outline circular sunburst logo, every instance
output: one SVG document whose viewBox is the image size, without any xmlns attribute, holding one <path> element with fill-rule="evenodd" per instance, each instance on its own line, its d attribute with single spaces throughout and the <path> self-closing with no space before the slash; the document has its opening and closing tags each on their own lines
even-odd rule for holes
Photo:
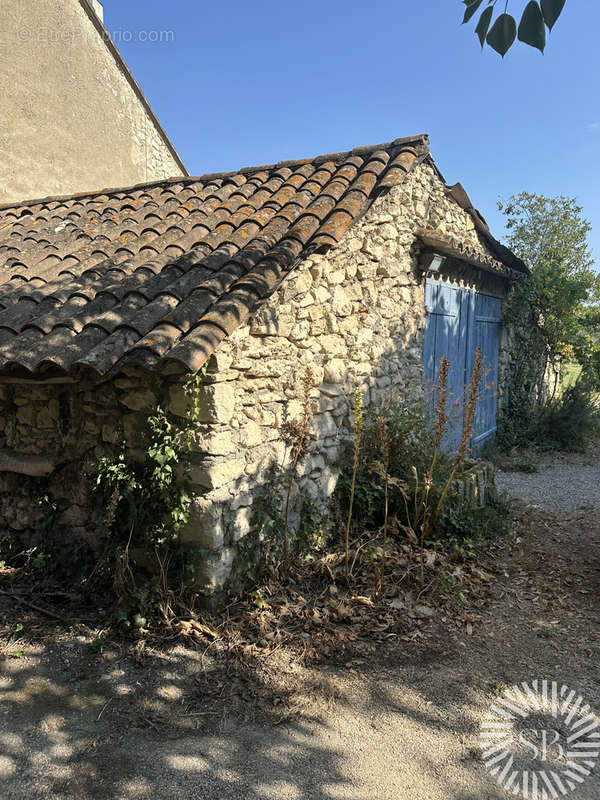
<svg viewBox="0 0 600 800">
<path fill-rule="evenodd" d="M 483 752 L 482 758 L 489 772 L 509 794 L 532 800 L 551 800 L 566 795 L 580 786 L 593 770 L 600 752 L 600 721 L 578 693 L 554 681 L 541 680 L 516 685 L 503 691 L 496 699 L 485 716 L 481 726 L 480 741 Z"/>
</svg>

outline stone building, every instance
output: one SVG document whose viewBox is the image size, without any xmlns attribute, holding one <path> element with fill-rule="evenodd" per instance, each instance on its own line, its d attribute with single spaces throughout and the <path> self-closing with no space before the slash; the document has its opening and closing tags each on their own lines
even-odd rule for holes
<svg viewBox="0 0 600 800">
<path fill-rule="evenodd" d="M 140 185 L 114 192 L 92 193 L 0 208 L 0 401 L 3 408 L 0 437 L 0 512 L 5 530 L 27 534 L 39 525 L 37 506 L 20 489 L 24 475 L 48 477 L 47 490 L 59 509 L 57 523 L 79 535 L 93 530 L 93 514 L 84 466 L 113 451 L 122 435 L 132 450 L 141 448 L 145 418 L 159 402 L 177 415 L 185 412 L 184 382 L 205 365 L 191 476 L 194 489 L 192 516 L 184 537 L 210 552 L 201 575 L 208 586 L 224 581 L 234 557 L 236 541 L 249 533 L 253 501 L 271 466 L 287 458 L 279 426 L 301 414 L 301 385 L 306 367 L 312 368 L 313 440 L 303 471 L 300 496 L 310 494 L 325 504 L 336 484 L 340 445 L 349 432 L 349 395 L 357 386 L 368 400 L 399 389 L 412 397 L 422 392 L 423 374 L 435 378 L 435 363 L 446 341 L 459 391 L 476 345 L 486 343 L 494 383 L 502 384 L 502 327 L 494 311 L 512 283 L 527 274 L 526 266 L 495 240 L 460 185 L 448 189 L 430 154 L 426 135 L 341 153 L 220 174 Z M 488 417 L 484 433 L 494 428 Z M 495 414 L 495 389 L 490 400 Z"/>
<path fill-rule="evenodd" d="M 97 0 L 7 0 L 0 4 L 0 95 L 2 99 L 2 117 L 0 128 L 0 203 L 22 201 L 26 199 L 187 175 L 186 169 L 102 22 L 102 7 Z M 152 46 L 165 48 L 171 45 L 166 41 Z M 169 36 L 167 31 L 155 35 Z"/>
</svg>

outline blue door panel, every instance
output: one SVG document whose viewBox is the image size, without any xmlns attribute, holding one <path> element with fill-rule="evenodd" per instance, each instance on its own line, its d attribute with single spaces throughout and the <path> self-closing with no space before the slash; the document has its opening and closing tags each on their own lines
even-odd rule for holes
<svg viewBox="0 0 600 800">
<path fill-rule="evenodd" d="M 429 281 L 426 285 L 427 293 L 426 299 L 428 312 L 425 342 L 425 374 L 430 404 L 434 406 L 437 399 L 437 387 L 439 380 L 439 369 L 442 356 L 446 356 L 450 364 L 448 387 L 450 416 L 444 441 L 444 447 L 449 450 L 456 449 L 459 443 L 462 429 L 461 404 L 465 386 L 466 349 L 468 322 L 468 305 L 462 289 Z"/>
<path fill-rule="evenodd" d="M 450 419 L 444 443 L 445 450 L 457 450 L 462 433 L 464 403 L 473 367 L 476 347 L 481 349 L 484 366 L 484 373 L 475 418 L 472 446 L 477 448 L 496 431 L 498 363 L 501 323 L 501 302 L 496 298 L 428 279 L 426 285 L 426 298 L 427 318 L 424 348 L 424 372 L 429 401 L 432 408 L 437 398 L 436 386 L 438 382 L 440 360 L 445 355 L 450 362 L 449 385 L 449 409 Z"/>
<path fill-rule="evenodd" d="M 501 302 L 496 298 L 478 294 L 475 297 L 475 346 L 481 349 L 483 365 L 483 376 L 480 395 L 477 407 L 473 440 L 473 444 L 479 446 L 496 432 L 498 385 L 498 362 L 501 328 Z"/>
</svg>

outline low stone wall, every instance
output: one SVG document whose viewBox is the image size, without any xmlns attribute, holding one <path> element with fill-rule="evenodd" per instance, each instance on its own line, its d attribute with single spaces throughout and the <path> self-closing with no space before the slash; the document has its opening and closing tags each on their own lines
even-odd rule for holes
<svg viewBox="0 0 600 800">
<path fill-rule="evenodd" d="M 490 489 L 495 486 L 495 469 L 492 463 L 484 461 L 466 462 L 464 469 L 459 478 L 455 480 L 454 485 L 457 492 L 464 497 L 464 499 L 476 506 L 482 508 L 486 505 Z"/>
<path fill-rule="evenodd" d="M 0 520 L 5 532 L 16 531 L 25 536 L 34 536 L 39 529 L 39 503 L 27 501 L 27 496 L 35 493 L 35 486 L 44 491 L 56 507 L 55 524 L 72 530 L 75 534 L 92 531 L 94 526 L 94 504 L 90 494 L 90 478 L 99 459 L 114 452 L 115 447 L 123 438 L 134 451 L 142 447 L 147 415 L 161 397 L 149 390 L 149 375 L 137 374 L 99 383 L 66 383 L 36 384 L 32 382 L 17 381 L 0 386 Z"/>
</svg>

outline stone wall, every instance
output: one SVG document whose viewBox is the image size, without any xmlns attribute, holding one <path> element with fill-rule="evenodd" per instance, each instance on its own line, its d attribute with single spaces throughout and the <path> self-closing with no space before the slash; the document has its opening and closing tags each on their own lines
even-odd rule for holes
<svg viewBox="0 0 600 800">
<path fill-rule="evenodd" d="M 423 163 L 402 185 L 379 197 L 337 248 L 324 255 L 313 255 L 301 263 L 251 322 L 237 329 L 210 360 L 201 393 L 200 420 L 194 439 L 191 475 L 194 491 L 191 519 L 182 536 L 210 553 L 198 579 L 208 588 L 216 588 L 227 579 L 236 553 L 236 542 L 251 530 L 254 502 L 273 464 L 284 466 L 289 457 L 279 429 L 284 421 L 301 418 L 302 382 L 308 367 L 312 370 L 311 410 L 313 435 L 291 517 L 297 521 L 302 498 L 309 494 L 325 505 L 336 485 L 341 444 L 352 434 L 348 408 L 353 390 L 359 388 L 367 402 L 392 392 L 401 394 L 410 402 L 421 394 L 423 336 L 425 327 L 424 278 L 419 269 L 415 232 L 421 227 L 436 228 L 483 250 L 471 218 L 445 194 L 443 185 L 433 168 Z M 156 402 L 166 403 L 174 414 L 184 415 L 187 402 L 180 382 L 173 378 L 168 382 L 133 369 L 116 379 L 95 385 L 63 384 L 41 387 L 19 384 L 2 386 L 3 431 L 0 437 L 0 469 L 8 470 L 0 483 L 0 511 L 9 530 L 36 529 L 35 509 L 27 512 L 14 489 L 20 484 L 9 459 L 20 459 L 19 471 L 48 473 L 49 490 L 59 507 L 58 522 L 85 532 L 94 531 L 86 472 L 124 436 L 132 450 L 141 449 L 145 418 Z M 460 268 L 446 277 L 500 295 L 505 287 L 496 278 Z"/>
<path fill-rule="evenodd" d="M 16 532 L 29 539 L 36 536 L 43 521 L 40 516 L 43 512 L 37 504 L 27 499 L 33 483 L 28 478 L 41 479 L 40 486 L 56 506 L 55 523 L 75 530 L 74 534 L 92 534 L 98 517 L 94 513 L 94 501 L 90 491 L 93 481 L 92 476 L 98 459 L 114 452 L 114 447 L 124 438 L 133 451 L 142 449 L 147 414 L 162 398 L 162 387 L 149 375 L 134 372 L 131 376 L 123 375 L 113 381 L 85 384 L 64 382 L 37 385 L 31 382 L 15 381 L 0 385 L 0 530 Z M 148 389 L 152 383 L 156 391 Z"/>
</svg>

